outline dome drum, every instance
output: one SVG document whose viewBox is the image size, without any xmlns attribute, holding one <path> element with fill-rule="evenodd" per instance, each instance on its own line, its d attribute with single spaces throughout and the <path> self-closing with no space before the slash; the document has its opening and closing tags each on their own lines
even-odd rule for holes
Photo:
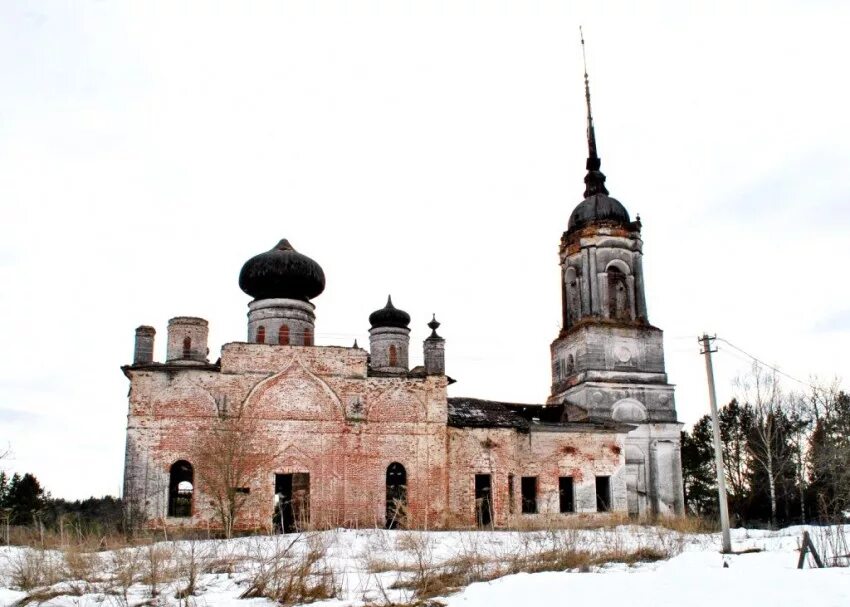
<svg viewBox="0 0 850 607">
<path fill-rule="evenodd" d="M 409 369 L 409 336 L 410 332 L 409 328 L 387 327 L 370 328 L 370 365 L 372 370 L 387 373 L 393 373 L 406 374 Z"/>
<path fill-rule="evenodd" d="M 312 303 L 299 300 L 280 298 L 256 300 L 249 303 L 248 322 L 248 342 L 253 343 L 263 343 L 275 345 L 312 345 L 315 323 L 315 307 Z"/>
</svg>

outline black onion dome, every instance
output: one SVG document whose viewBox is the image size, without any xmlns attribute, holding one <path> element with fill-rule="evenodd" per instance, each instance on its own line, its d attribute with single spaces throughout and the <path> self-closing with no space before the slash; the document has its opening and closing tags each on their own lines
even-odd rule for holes
<svg viewBox="0 0 850 607">
<path fill-rule="evenodd" d="M 391 300 L 391 296 L 388 296 L 387 303 L 384 308 L 378 310 L 369 315 L 369 321 L 372 328 L 383 327 L 387 327 L 408 328 L 411 319 L 409 314 L 401 310 L 394 307 Z"/>
<path fill-rule="evenodd" d="M 630 218 L 627 210 L 620 202 L 604 193 L 594 193 L 589 196 L 574 209 L 569 219 L 568 231 L 577 230 L 597 221 L 611 221 L 624 224 L 630 223 Z"/>
<path fill-rule="evenodd" d="M 283 239 L 273 249 L 250 258 L 242 267 L 239 278 L 239 286 L 246 293 L 256 299 L 286 298 L 307 301 L 320 295 L 325 287 L 325 277 L 321 266 L 312 259 L 296 251 L 287 240 Z"/>
</svg>

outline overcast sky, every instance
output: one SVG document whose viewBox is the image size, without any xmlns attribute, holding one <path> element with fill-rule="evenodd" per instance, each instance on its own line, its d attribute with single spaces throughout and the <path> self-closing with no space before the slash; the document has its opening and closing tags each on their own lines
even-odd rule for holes
<svg viewBox="0 0 850 607">
<path fill-rule="evenodd" d="M 52 494 L 72 499 L 121 491 L 128 383 L 118 367 L 131 361 L 135 326 L 149 323 L 157 328 L 156 357 L 163 361 L 167 318 L 189 314 L 209 319 L 212 361 L 224 342 L 245 340 L 248 298 L 236 284 L 242 263 L 285 237 L 324 267 L 328 288 L 316 301 L 318 344 L 368 344 L 368 314 L 384 304 L 387 294 L 413 317 L 411 364 L 418 364 L 432 311 L 443 324 L 451 395 L 543 403 L 550 385 L 549 345 L 559 330 L 560 313 L 558 243 L 573 207 L 582 200 L 586 149 L 579 25 L 584 25 L 600 156 L 611 194 L 642 218 L 649 321 L 664 330 L 667 365 L 682 422 L 692 423 L 708 410 L 703 363 L 695 336 L 707 329 L 798 378 L 850 376 L 850 280 L 846 279 L 850 228 L 849 4 L 845 2 L 492 2 L 202 2 L 36 2 L 0 2 L 0 443 L 12 445 L 13 457 L 1 462 L 6 471 L 33 471 Z M 733 397 L 732 379 L 749 368 L 745 357 L 721 342 L 716 359 L 720 402 Z"/>
</svg>

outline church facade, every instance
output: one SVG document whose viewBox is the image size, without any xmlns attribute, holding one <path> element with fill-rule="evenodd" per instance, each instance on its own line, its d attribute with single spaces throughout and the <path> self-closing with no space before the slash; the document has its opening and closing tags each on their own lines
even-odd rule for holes
<svg viewBox="0 0 850 607">
<path fill-rule="evenodd" d="M 410 316 L 390 301 L 370 315 L 369 349 L 315 344 L 315 299 L 325 288 L 325 276 L 321 266 L 285 241 L 245 262 L 238 284 L 250 298 L 246 340 L 224 344 L 217 361 L 210 362 L 205 319 L 175 316 L 168 323 L 166 361 L 154 362 L 154 327 L 137 328 L 133 363 L 122 368 L 130 383 L 123 497 L 149 527 L 272 529 L 287 531 L 306 527 L 369 526 L 432 528 L 510 526 L 528 520 L 606 512 L 645 516 L 683 514 L 679 432 L 672 386 L 667 383 L 661 331 L 649 323 L 644 288 L 640 220 L 632 221 L 624 206 L 608 194 L 597 154 L 588 97 L 589 156 L 584 200 L 574 209 L 560 243 L 562 330 L 551 345 L 552 384 L 546 404 L 522 404 L 449 397 L 444 341 L 435 318 L 428 325 L 432 333 L 422 344 L 423 365 L 410 368 Z"/>
</svg>

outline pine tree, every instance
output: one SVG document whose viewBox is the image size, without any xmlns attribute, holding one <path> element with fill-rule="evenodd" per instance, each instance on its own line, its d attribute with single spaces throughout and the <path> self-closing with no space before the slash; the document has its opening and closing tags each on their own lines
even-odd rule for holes
<svg viewBox="0 0 850 607">
<path fill-rule="evenodd" d="M 711 422 L 710 416 L 706 415 L 697 422 L 690 433 L 683 431 L 681 442 L 683 477 L 686 509 L 693 514 L 704 516 L 714 516 L 717 511 L 717 493 Z"/>
<path fill-rule="evenodd" d="M 11 517 L 10 524 L 15 525 L 28 525 L 34 522 L 36 514 L 44 508 L 45 504 L 44 490 L 34 475 L 27 473 L 23 476 L 15 473 L 9 483 L 3 503 L 3 507 L 11 509 Z"/>
</svg>

